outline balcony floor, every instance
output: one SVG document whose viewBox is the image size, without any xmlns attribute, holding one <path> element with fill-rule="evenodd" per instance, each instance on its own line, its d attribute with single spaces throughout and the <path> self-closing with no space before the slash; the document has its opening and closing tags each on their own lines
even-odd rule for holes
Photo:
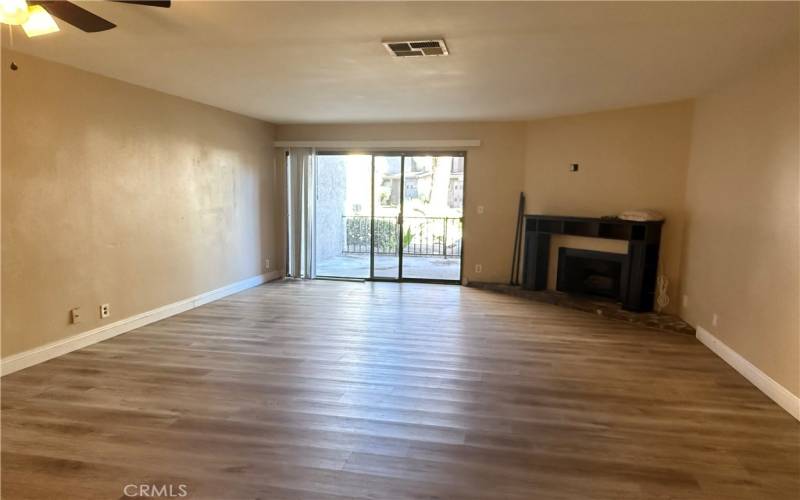
<svg viewBox="0 0 800 500">
<path fill-rule="evenodd" d="M 416 278 L 440 280 L 453 280 L 458 281 L 460 277 L 460 257 L 422 256 L 403 255 L 403 277 L 408 278 Z M 350 254 L 331 257 L 317 260 L 317 276 L 323 276 L 365 278 L 369 277 L 370 258 L 368 254 Z M 398 260 L 397 256 L 375 255 L 375 277 L 397 278 Z"/>
</svg>

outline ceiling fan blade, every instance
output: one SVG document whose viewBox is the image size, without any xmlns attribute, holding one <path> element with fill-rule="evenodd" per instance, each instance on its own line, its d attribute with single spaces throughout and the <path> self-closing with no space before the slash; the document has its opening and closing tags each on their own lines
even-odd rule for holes
<svg viewBox="0 0 800 500">
<path fill-rule="evenodd" d="M 105 31 L 114 28 L 116 25 L 70 2 L 61 0 L 37 0 L 28 2 L 32 5 L 36 4 L 40 5 L 52 15 L 68 23 L 85 32 L 96 32 Z"/>
<path fill-rule="evenodd" d="M 170 0 L 111 0 L 113 1 L 121 3 L 137 4 L 138 5 L 157 7 L 168 8 L 172 5 Z"/>
</svg>

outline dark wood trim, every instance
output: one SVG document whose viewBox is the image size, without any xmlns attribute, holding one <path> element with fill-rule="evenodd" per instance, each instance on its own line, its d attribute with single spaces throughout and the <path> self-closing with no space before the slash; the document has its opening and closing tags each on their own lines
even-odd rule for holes
<svg viewBox="0 0 800 500">
<path fill-rule="evenodd" d="M 525 231 L 525 245 L 523 279 L 523 287 L 527 289 L 542 290 L 547 288 L 547 270 L 549 263 L 549 257 L 551 237 L 549 233 L 530 231 Z"/>
</svg>

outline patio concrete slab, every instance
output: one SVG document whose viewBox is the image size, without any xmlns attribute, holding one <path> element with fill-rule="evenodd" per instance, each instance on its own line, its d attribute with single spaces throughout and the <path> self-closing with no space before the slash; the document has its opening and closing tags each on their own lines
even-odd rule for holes
<svg viewBox="0 0 800 500">
<path fill-rule="evenodd" d="M 461 263 L 459 257 L 421 256 L 403 255 L 403 276 L 409 278 L 415 278 L 459 281 Z M 317 260 L 317 275 L 333 277 L 369 278 L 370 259 L 369 254 L 349 254 Z M 398 273 L 398 256 L 375 255 L 375 277 L 396 278 Z"/>
</svg>

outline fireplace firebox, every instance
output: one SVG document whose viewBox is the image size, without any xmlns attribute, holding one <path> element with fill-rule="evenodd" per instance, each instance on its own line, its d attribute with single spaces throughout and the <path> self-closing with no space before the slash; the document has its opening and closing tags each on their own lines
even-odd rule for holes
<svg viewBox="0 0 800 500">
<path fill-rule="evenodd" d="M 627 255 L 614 253 L 560 247 L 559 251 L 556 290 L 565 292 L 601 296 L 621 301 L 624 293 L 625 280 L 623 276 L 627 274 Z"/>
</svg>

